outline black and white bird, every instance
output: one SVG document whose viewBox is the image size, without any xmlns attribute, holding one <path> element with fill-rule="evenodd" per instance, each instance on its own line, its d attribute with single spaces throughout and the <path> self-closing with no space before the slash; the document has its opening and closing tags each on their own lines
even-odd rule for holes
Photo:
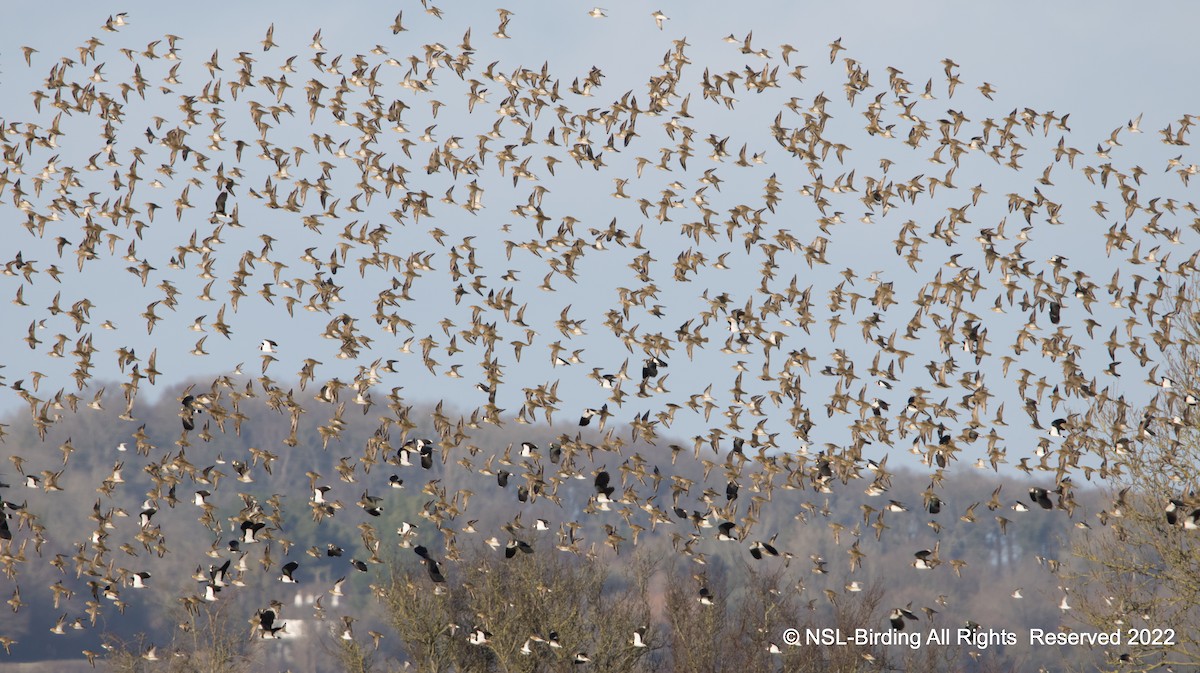
<svg viewBox="0 0 1200 673">
<path fill-rule="evenodd" d="M 641 377 L 644 381 L 658 376 L 660 368 L 667 368 L 666 361 L 658 357 L 649 357 L 644 361 L 641 374 Z"/>
<path fill-rule="evenodd" d="M 940 541 L 935 543 L 935 547 L 931 550 L 927 549 L 921 550 L 914 554 L 915 559 L 912 565 L 919 570 L 929 570 L 934 568 L 941 563 L 938 557 L 938 552 L 940 545 Z"/>
<path fill-rule="evenodd" d="M 582 411 L 579 421 L 579 426 L 584 427 L 589 426 L 593 417 L 607 413 L 607 403 L 601 409 L 587 408 Z M 603 421 L 601 424 L 601 429 L 603 429 Z"/>
<path fill-rule="evenodd" d="M 279 616 L 283 605 L 277 601 L 272 601 L 270 607 L 261 609 L 257 612 L 251 622 L 255 625 L 257 634 L 262 638 L 267 639 L 279 638 L 285 627 L 283 623 L 278 622 Z"/>
<path fill-rule="evenodd" d="M 250 520 L 246 520 L 241 523 L 240 528 L 242 535 L 241 542 L 245 544 L 255 543 L 259 542 L 258 535 L 267 525 L 262 522 L 257 522 Z"/>
<path fill-rule="evenodd" d="M 764 556 L 778 557 L 780 554 L 773 544 L 775 537 L 773 536 L 770 541 L 765 542 L 761 541 L 756 541 L 752 543 L 750 551 L 753 558 L 760 561 Z"/>
<path fill-rule="evenodd" d="M 1049 492 L 1047 489 L 1040 487 L 1031 487 L 1029 490 L 1029 496 L 1031 501 L 1037 504 L 1043 509 L 1048 510 L 1053 508 L 1053 503 L 1049 496 Z"/>
<path fill-rule="evenodd" d="M 918 621 L 918 617 L 907 608 L 897 608 L 892 610 L 889 616 L 890 625 L 893 630 L 903 630 L 906 625 L 906 620 L 911 621 Z"/>
<path fill-rule="evenodd" d="M 369 491 L 365 491 L 357 504 L 368 514 L 376 517 L 381 516 L 383 511 L 382 498 L 377 496 L 370 496 Z"/>
<path fill-rule="evenodd" d="M 513 558 L 516 554 L 519 551 L 525 554 L 532 554 L 534 550 L 527 542 L 515 538 L 506 545 L 505 552 L 505 557 L 509 559 Z"/>
<path fill-rule="evenodd" d="M 421 558 L 421 562 L 425 565 L 431 581 L 437 584 L 442 584 L 446 583 L 446 579 L 438 562 L 430 556 L 427 548 L 421 545 L 414 548 L 414 552 Z"/>
<path fill-rule="evenodd" d="M 1200 508 L 1193 508 L 1188 512 L 1188 506 L 1183 500 L 1174 498 L 1169 500 L 1165 510 L 1167 523 L 1172 526 L 1181 525 L 1184 529 L 1193 530 L 1200 528 Z"/>
<path fill-rule="evenodd" d="M 295 561 L 292 561 L 287 563 L 283 566 L 280 581 L 284 583 L 298 583 L 294 573 L 299 567 L 299 563 Z"/>
</svg>

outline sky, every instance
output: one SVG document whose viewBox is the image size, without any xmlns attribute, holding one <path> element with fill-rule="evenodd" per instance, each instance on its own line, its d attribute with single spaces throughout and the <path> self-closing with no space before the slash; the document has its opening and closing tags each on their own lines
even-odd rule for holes
<svg viewBox="0 0 1200 673">
<path fill-rule="evenodd" d="M 1183 3 L 1049 2 L 608 2 L 602 7 L 575 2 L 320 3 L 305 1 L 247 3 L 24 3 L 0 27 L 0 409 L 14 425 L 29 408 L 54 419 L 73 396 L 117 412 L 134 367 L 161 372 L 141 385 L 127 422 L 132 435 L 148 402 L 224 375 L 262 389 L 268 377 L 322 421 L 335 410 L 318 392 L 335 381 L 350 415 L 384 416 L 389 395 L 413 405 L 441 401 L 450 417 L 478 420 L 491 407 L 507 427 L 550 420 L 574 425 L 596 409 L 629 442 L 631 424 L 719 464 L 738 439 L 813 467 L 820 451 L 933 474 L 932 453 L 955 446 L 954 470 L 1032 471 L 1028 483 L 1052 487 L 1063 449 L 1084 451 L 1079 465 L 1098 468 L 1117 439 L 1131 437 L 1141 412 L 1131 411 L 1125 427 L 1089 425 L 1091 402 L 1080 390 L 1166 410 L 1172 341 L 1154 342 L 1168 322 L 1177 340 L 1187 326 L 1174 297 L 1194 272 L 1200 216 L 1189 181 L 1200 163 L 1186 133 L 1200 110 L 1191 64 L 1199 8 Z M 0 443 L 0 464 L 21 452 L 31 474 L 57 469 L 58 453 Z M 118 102 L 107 119 L 71 108 L 91 91 Z M 73 437 L 77 450 L 112 450 L 91 437 Z M 74 375 L 87 348 L 94 349 L 81 386 Z M 1174 479 L 1195 482 L 1193 466 L 1178 466 Z M 62 77 L 61 109 L 46 85 Z M 506 450 L 487 445 L 476 466 Z M 918 493 L 889 493 L 917 507 Z M 725 485 L 719 468 L 705 488 Z M 628 374 L 613 391 L 604 378 Z"/>
<path fill-rule="evenodd" d="M 574 283 L 557 274 L 551 293 L 538 289 L 554 255 L 504 247 L 536 238 L 530 217 L 512 213 L 539 193 L 550 231 L 572 217 L 578 237 L 616 225 L 630 235 L 641 227 L 657 294 L 625 323 L 669 336 L 709 306 L 703 296 L 729 295 L 731 307 L 762 304 L 759 249 L 747 253 L 739 237 L 695 241 L 680 235 L 680 224 L 699 217 L 692 205 L 704 171 L 715 168 L 723 184 L 702 191 L 719 220 L 741 204 L 760 210 L 765 181 L 774 175 L 782 189 L 778 210 L 765 216 L 768 237 L 784 229 L 805 245 L 821 235 L 829 239 L 828 266 L 809 267 L 802 254 L 781 253 L 773 289 L 810 286 L 815 321 L 809 334 L 772 316 L 763 325 L 788 336 L 771 363 L 777 369 L 784 353 L 802 349 L 817 358 L 803 385 L 818 428 L 807 443 L 792 436 L 786 409 L 763 417 L 785 450 L 849 442 L 845 424 L 824 417 L 835 378 L 817 374 L 840 352 L 854 361 L 859 378 L 848 392 L 857 396 L 876 348 L 858 335 L 872 308 L 828 310 L 829 294 L 851 268 L 858 276 L 842 288 L 869 297 L 876 290 L 868 275 L 893 284 L 900 303 L 883 320 L 877 334 L 902 333 L 913 314 L 912 298 L 936 275 L 984 268 L 977 232 L 1007 219 L 1008 251 L 1024 221 L 1007 210 L 1006 194 L 1040 192 L 1062 205 L 1063 225 L 1035 224 L 1021 253 L 1049 278 L 1055 255 L 1102 287 L 1116 270 L 1154 280 L 1153 272 L 1105 253 L 1103 231 L 1123 222 L 1120 190 L 1099 188 L 1053 159 L 1058 138 L 1083 151 L 1076 166 L 1099 165 L 1098 146 L 1121 128 L 1113 162 L 1146 170 L 1146 194 L 1187 200 L 1187 189 L 1167 162 L 1191 149 L 1160 144 L 1158 130 L 1199 109 L 1200 94 L 1183 79 L 1194 10 L 1177 4 L 1071 3 L 803 3 L 607 3 L 603 19 L 589 16 L 590 4 L 551 2 L 514 2 L 505 40 L 494 36 L 500 18 L 493 3 L 447 3 L 438 19 L 418 3 L 332 11 L 327 3 L 260 3 L 219 12 L 210 4 L 95 3 L 67 13 L 50 4 L 30 5 L 0 31 L 0 115 L 6 124 L 49 126 L 54 116 L 47 99 L 37 113 L 30 95 L 61 56 L 79 61 L 77 46 L 96 36 L 97 55 L 70 71 L 82 82 L 102 63 L 97 85 L 114 93 L 135 66 L 119 49 L 167 51 L 167 34 L 177 35 L 180 61 L 137 59 L 153 88 L 180 62 L 172 92 L 130 97 L 115 145 L 120 166 L 84 173 L 76 196 L 112 197 L 111 173 L 127 171 L 132 147 L 150 149 L 133 204 L 161 207 L 139 241 L 131 228 L 115 228 L 115 251 L 78 270 L 70 250 L 58 261 L 54 237 L 78 243 L 78 217 L 51 223 L 41 240 L 18 228 L 24 216 L 6 191 L 1 205 L 13 230 L 0 254 L 63 268 L 62 280 L 0 276 L 0 293 L 13 299 L 20 288 L 27 307 L 4 302 L 3 375 L 7 384 L 44 375 L 37 397 L 73 389 L 72 359 L 47 356 L 60 333 L 70 347 L 87 332 L 98 349 L 92 376 L 108 383 L 108 405 L 120 404 L 116 350 L 130 348 L 142 360 L 154 349 L 163 377 L 143 395 L 180 381 L 242 369 L 257 377 L 262 338 L 280 344 L 270 375 L 291 382 L 306 356 L 320 361 L 317 378 L 349 381 L 375 359 L 399 363 L 374 386 L 378 396 L 397 385 L 409 399 L 442 399 L 467 413 L 486 402 L 478 349 L 457 338 L 462 354 L 443 350 L 488 293 L 512 288 L 534 338 L 517 362 L 509 345 L 500 351 L 506 381 L 496 403 L 514 417 L 530 389 L 560 381 L 560 418 L 609 401 L 588 372 L 614 373 L 628 359 L 627 399 L 613 417 L 620 422 L 712 390 L 720 409 L 732 406 L 730 389 L 742 368 L 746 397 L 769 392 L 772 382 L 758 381 L 762 353 L 718 353 L 728 335 L 723 314 L 704 330 L 710 343 L 690 361 L 679 351 L 668 356 L 666 392 L 634 398 L 643 349 L 624 346 L 603 325 L 622 290 L 646 286 L 628 266 L 642 251 L 609 245 L 580 255 Z M 210 176 L 187 169 L 168 177 L 154 171 L 168 153 L 142 136 L 157 115 L 166 121 L 157 137 L 181 121 L 180 94 L 195 94 L 211 78 L 203 63 L 217 53 L 218 79 L 234 80 L 238 52 L 254 57 L 254 77 L 278 77 L 286 57 L 297 56 L 284 99 L 296 112 L 272 123 L 271 143 L 308 152 L 286 177 L 274 176 L 281 195 L 319 174 L 311 133 L 327 133 L 354 151 L 357 135 L 325 115 L 310 125 L 302 87 L 313 76 L 333 87 L 340 75 L 318 71 L 308 60 L 318 51 L 342 57 L 341 76 L 356 53 L 381 66 L 381 99 L 405 101 L 404 131 L 384 139 L 388 160 L 408 167 L 410 189 L 431 194 L 432 218 L 397 223 L 389 214 L 398 202 L 379 194 L 314 233 L 285 212 L 263 208 L 246 190 L 263 191 L 277 164 L 259 159 L 246 101 L 277 102 L 261 84 L 221 103 L 225 140 L 206 163 L 246 171 L 234 195 L 243 228 L 220 229 L 211 302 L 196 298 L 206 285 L 191 253 L 187 269 L 169 269 L 175 247 L 215 231 L 208 219 L 217 190 Z M 670 115 L 641 118 L 636 141 L 594 171 L 541 141 L 555 124 L 553 103 L 537 118 L 536 145 L 517 145 L 537 181 L 497 174 L 496 153 L 521 140 L 521 129 L 498 112 L 506 87 L 480 74 L 492 62 L 499 73 L 548 68 L 572 114 L 605 109 L 628 91 L 645 105 L 648 81 L 681 39 L 688 45 L 680 95 L 690 95 L 695 154 L 686 169 L 656 170 Z M 880 176 L 880 158 L 895 162 L 892 177 L 941 176 L 950 166 L 928 161 L 940 120 L 960 112 L 967 120 L 964 141 L 979 133 L 980 122 L 1023 110 L 1070 116 L 1069 129 L 1029 132 L 1020 171 L 977 156 L 964 159 L 951 189 L 863 224 L 862 192 L 829 195 L 842 220 L 829 235 L 816 229 L 820 213 L 802 192 L 816 175 L 776 143 L 768 130 L 777 113 L 793 128 L 803 112 L 823 95 L 830 100 L 826 135 L 850 150 L 841 164 L 830 155 L 817 171 L 828 186 L 840 175 Z M 342 228 L 353 221 L 391 227 L 389 251 L 405 259 L 435 254 L 398 312 L 415 326 L 396 337 L 374 325 L 372 298 L 398 274 L 372 269 L 359 279 L 356 245 L 336 278 L 342 300 L 328 313 L 302 311 L 307 293 L 289 318 L 267 261 L 254 267 L 227 340 L 211 328 L 243 252 L 260 253 L 263 233 L 274 238 L 270 259 L 287 264 L 283 280 L 314 277 L 304 251 L 327 261 Z M 1027 426 L 1013 382 L 1022 366 L 1054 383 L 1059 364 L 1034 352 L 1020 356 L 1011 376 L 1001 379 L 999 358 L 1030 314 L 1012 306 L 1006 315 L 987 314 L 992 357 L 980 364 L 997 403 L 1007 404 L 1009 462 L 1030 455 L 1040 436 Z M 866 133 L 863 112 L 874 96 L 888 91 L 889 66 L 901 71 L 934 138 L 918 150 Z M 435 89 L 424 93 L 401 86 L 410 53 L 425 59 L 422 45 L 441 44 L 456 54 L 467 29 L 486 100 L 467 112 L 467 83 L 441 68 Z M 65 117 L 59 147 L 25 150 L 24 190 L 52 157 L 79 168 L 104 147 L 101 122 L 78 115 Z M 479 176 L 425 174 L 430 151 L 457 137 L 466 153 L 502 118 L 504 129 Z M 701 75 L 762 69 L 779 66 L 780 87 L 754 94 L 739 86 L 732 107 L 701 99 Z M 1083 337 L 1079 306 L 1064 307 L 1090 372 L 1109 366 L 1102 339 L 1130 313 L 1099 303 L 1097 338 Z M 865 390 L 900 409 L 913 387 L 932 388 L 923 365 L 942 358 L 927 328 L 894 391 Z M 373 342 L 353 361 L 338 360 L 338 343 L 318 337 L 332 318 L 345 312 Z M 969 201 L 973 184 L 987 191 L 953 246 L 928 239 L 935 221 Z M 682 439 L 703 436 L 726 421 L 717 410 L 709 420 L 684 408 L 661 434 Z M 467 236 L 482 266 L 479 292 L 446 277 L 452 248 L 465 257 Z M 180 304 L 148 334 L 140 314 L 164 293 L 155 286 L 167 279 L 180 290 Z M 926 241 L 916 270 L 895 253 L 893 242 L 905 221 L 915 222 Z M 1112 388 L 1146 400 L 1153 393 L 1127 352 Z M 57 294 L 64 308 L 86 297 L 96 304 L 86 330 L 44 310 Z M 1186 210 L 1162 222 L 1184 230 L 1179 244 L 1155 242 L 1179 264 L 1195 249 Z M 680 206 L 665 223 L 639 212 L 638 197 L 657 203 L 666 189 Z M 684 282 L 673 279 L 673 261 L 690 248 L 709 262 Z M 849 67 L 868 71 L 870 86 L 851 106 L 843 93 Z M 973 304 L 980 313 L 1004 290 L 995 272 L 980 275 L 985 287 Z M 604 75 L 589 99 L 566 91 L 594 68 Z M 438 342 L 433 373 L 421 363 L 419 341 L 427 336 Z M 462 208 L 472 181 L 484 189 L 483 209 L 473 214 Z M 344 160 L 332 181 L 339 190 L 353 189 L 355 168 Z M 191 208 L 177 221 L 172 204 L 191 176 Z M 205 104 L 191 135 L 199 144 L 214 130 Z M 561 334 L 554 324 L 565 307 L 585 334 Z M 552 366 L 549 347 L 556 342 L 583 361 Z M 909 127 L 888 92 L 884 116 L 902 132 Z M 525 329 L 499 323 L 502 344 L 530 338 Z M 707 139 L 726 137 L 731 156 L 714 162 Z M 743 168 L 732 165 L 743 145 L 766 162 Z M 945 58 L 962 82 L 952 98 L 947 90 Z M 24 345 L 30 324 L 43 319 L 35 350 Z M 3 390 L 0 408 L 24 407 L 16 392 Z M 827 320 L 836 313 L 845 324 L 831 344 Z M 153 267 L 146 285 L 127 269 L 144 263 Z M 127 24 L 110 33 L 100 26 L 121 11 Z M 277 47 L 264 53 L 259 43 L 272 23 Z M 265 283 L 274 283 L 274 306 L 254 294 Z M 232 141 L 250 142 L 243 162 L 233 159 Z M 564 160 L 551 176 L 541 157 L 555 153 Z M 400 9 L 407 31 L 395 36 L 389 26 Z M 1111 212 L 1102 221 L 1090 207 L 1099 199 Z M 599 124 L 589 140 L 602 146 L 608 133 Z M 643 178 L 634 177 L 637 156 L 649 160 Z M 621 178 L 631 199 L 612 197 Z M 469 288 L 459 304 L 452 305 L 458 283 Z M 986 81 L 995 90 L 990 101 L 977 91 Z M 411 141 L 412 159 L 402 156 L 401 137 Z M 761 420 L 745 412 L 742 433 Z M 27 68 L 20 45 L 36 48 Z M 204 336 L 205 357 L 189 353 Z M 935 98 L 918 99 L 928 79 Z M 803 82 L 786 74 L 803 64 Z M 964 394 L 957 386 L 933 399 Z M 452 186 L 454 205 L 439 201 Z M 414 354 L 399 352 L 410 335 Z M 830 62 L 832 41 L 844 48 Z M 724 252 L 727 270 L 712 266 Z M 321 50 L 309 47 L 319 29 Z M 651 13 L 666 14 L 661 30 Z M 1128 131 L 1140 116 L 1141 135 Z"/>
</svg>

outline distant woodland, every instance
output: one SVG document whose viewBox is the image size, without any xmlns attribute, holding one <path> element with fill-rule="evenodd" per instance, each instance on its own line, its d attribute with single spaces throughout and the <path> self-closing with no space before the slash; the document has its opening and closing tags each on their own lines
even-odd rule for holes
<svg viewBox="0 0 1200 673">
<path fill-rule="evenodd" d="M 3 493 L 12 539 L 3 545 L 8 569 L 19 554 L 27 561 L 12 587 L 13 609 L 0 612 L 0 632 L 13 641 L 7 662 L 43 662 L 20 670 L 67 670 L 67 659 L 117 670 L 486 671 L 578 670 L 583 663 L 604 671 L 869 670 L 1032 670 L 1051 661 L 1085 670 L 1120 657 L 1114 648 L 1028 646 L 1027 630 L 1084 629 L 1066 572 L 1083 530 L 1060 508 L 1043 509 L 1027 495 L 1031 487 L 1054 484 L 986 469 L 958 469 L 950 476 L 862 464 L 813 482 L 823 458 L 813 449 L 767 454 L 725 441 L 714 447 L 680 438 L 632 441 L 630 428 L 528 425 L 465 427 L 452 409 L 412 403 L 390 437 L 378 434 L 378 412 L 331 401 L 300 417 L 292 447 L 290 416 L 252 393 L 253 385 L 227 378 L 212 389 L 223 405 L 236 398 L 237 414 L 198 416 L 191 433 L 180 433 L 180 399 L 203 388 L 175 388 L 153 403 L 139 401 L 135 421 L 80 406 L 41 438 L 24 411 L 5 420 Z M 1021 634 L 1015 645 L 925 647 L 787 644 L 787 628 L 891 631 L 899 609 L 905 630 L 1007 630 Z M 1070 506 L 1099 512 L 1107 495 L 1078 483 Z M 56 472 L 69 462 L 54 491 L 32 486 L 25 476 Z M 250 544 L 239 522 L 265 522 Z M 915 568 L 920 550 L 934 553 L 931 569 Z M 607 473 L 611 496 L 597 498 L 600 472 Z M 425 466 L 412 442 L 429 440 Z M 298 564 L 286 583 L 280 570 L 290 561 Z M 317 503 L 313 487 L 328 486 Z"/>
</svg>

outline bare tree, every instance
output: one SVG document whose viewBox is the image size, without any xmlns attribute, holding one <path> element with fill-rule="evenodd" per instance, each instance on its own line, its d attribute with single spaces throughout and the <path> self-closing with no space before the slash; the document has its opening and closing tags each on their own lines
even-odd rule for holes
<svg viewBox="0 0 1200 673">
<path fill-rule="evenodd" d="M 1148 382 L 1159 388 L 1153 399 L 1141 409 L 1130 406 L 1122 398 L 1097 405 L 1094 437 L 1089 437 L 1106 473 L 1109 504 L 1098 514 L 1101 525 L 1079 531 L 1072 544 L 1076 561 L 1062 573 L 1074 616 L 1091 629 L 1121 632 L 1121 647 L 1111 648 L 1106 665 L 1110 670 L 1136 670 L 1197 664 L 1200 659 L 1200 499 L 1196 495 L 1200 482 L 1200 435 L 1196 428 L 1200 383 L 1200 357 L 1191 346 L 1200 339 L 1196 316 L 1197 286 L 1181 287 L 1173 323 L 1165 321 L 1157 338 L 1172 344 L 1161 371 Z"/>
<path fill-rule="evenodd" d="M 376 651 L 373 647 L 369 647 L 357 639 L 344 639 L 339 637 L 333 641 L 332 658 L 337 661 L 345 673 L 370 673 L 376 669 Z"/>
<path fill-rule="evenodd" d="M 454 647 L 459 628 L 455 622 L 457 611 L 453 604 L 455 597 L 431 583 L 424 570 L 415 573 L 397 565 L 392 568 L 391 580 L 382 593 L 382 599 L 389 622 L 403 645 L 408 659 L 417 671 L 428 673 L 440 673 L 455 669 Z"/>
<path fill-rule="evenodd" d="M 590 670 L 615 673 L 642 671 L 645 658 L 658 646 L 651 625 L 648 594 L 654 562 L 632 562 L 629 576 L 613 575 L 607 562 L 595 555 L 577 556 L 561 553 L 533 538 L 526 547 L 494 550 L 485 547 L 464 551 L 462 558 L 448 568 L 446 583 L 432 583 L 425 570 L 394 569 L 390 583 L 381 594 L 388 617 L 409 661 L 416 670 L 431 673 L 454 671 L 569 671 L 586 662 Z"/>
<path fill-rule="evenodd" d="M 235 614 L 236 605 L 229 601 L 219 601 L 215 603 L 195 606 L 178 624 L 170 644 L 162 645 L 151 643 L 143 636 L 127 642 L 109 636 L 105 648 L 108 652 L 105 663 L 109 670 L 120 673 L 151 672 L 178 673 L 240 673 L 254 670 L 264 651 L 259 641 L 248 637 L 243 619 Z M 172 615 L 178 617 L 183 610 L 178 610 Z"/>
<path fill-rule="evenodd" d="M 826 605 L 817 608 L 816 601 L 801 601 L 799 587 L 785 567 L 763 569 L 744 563 L 729 572 L 718 569 L 690 574 L 677 570 L 667 592 L 666 618 L 670 626 L 670 653 L 675 671 L 700 671 L 716 673 L 747 671 L 855 672 L 888 670 L 890 660 L 882 648 L 856 644 L 849 639 L 856 629 L 873 627 L 885 592 L 878 582 L 857 592 L 827 592 Z M 807 633 L 815 633 L 819 642 L 807 643 Z M 833 640 L 838 633 L 845 642 L 838 644 Z"/>
<path fill-rule="evenodd" d="M 1064 573 L 1074 616 L 1092 629 L 1121 632 L 1123 645 L 1110 662 L 1111 670 L 1135 670 L 1194 663 L 1200 660 L 1200 584 L 1200 531 L 1186 529 L 1181 521 L 1197 508 L 1197 503 L 1180 508 L 1175 523 L 1168 522 L 1164 502 L 1191 500 L 1181 497 L 1179 486 L 1170 484 L 1161 470 L 1148 467 L 1160 461 L 1159 449 L 1147 447 L 1144 454 L 1131 462 L 1125 487 L 1111 487 L 1114 507 L 1107 515 L 1107 524 L 1079 534 L 1072 545 L 1076 561 Z M 1172 498 L 1153 494 L 1177 494 Z"/>
</svg>

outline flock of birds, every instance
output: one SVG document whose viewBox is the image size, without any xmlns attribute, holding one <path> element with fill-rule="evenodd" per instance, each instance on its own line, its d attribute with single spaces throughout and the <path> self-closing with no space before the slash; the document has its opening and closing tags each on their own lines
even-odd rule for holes
<svg viewBox="0 0 1200 673">
<path fill-rule="evenodd" d="M 840 77 L 837 94 L 812 91 L 802 48 L 755 45 L 752 34 L 727 37 L 729 55 L 749 64 L 721 72 L 693 63 L 688 40 L 675 39 L 646 81 L 615 92 L 599 67 L 563 78 L 550 66 L 483 63 L 469 28 L 458 45 L 421 41 L 398 14 L 378 45 L 338 54 L 317 31 L 303 53 L 285 52 L 270 26 L 259 46 L 202 58 L 190 39 L 170 34 L 142 46 L 121 38 L 135 19 L 118 13 L 68 56 L 24 47 L 24 63 L 45 73 L 27 122 L 8 101 L 0 127 L 0 195 L 10 224 L 1 281 L 13 297 L 5 322 L 30 352 L 5 351 L 5 383 L 43 439 L 68 415 L 118 410 L 132 432 L 119 447 L 63 443 L 60 463 L 43 447 L 0 445 L 14 468 L 1 492 L 0 567 L 14 583 L 48 540 L 40 509 L 59 490 L 74 451 L 113 452 L 114 470 L 101 478 L 92 537 L 50 560 L 64 575 L 53 587 L 14 587 L 14 612 L 34 593 L 75 609 L 70 574 L 87 582 L 79 619 L 64 614 L 51 631 L 87 627 L 111 603 L 151 582 L 153 557 L 165 555 L 164 509 L 193 507 L 218 542 L 184 605 L 201 606 L 256 571 L 246 554 L 263 548 L 261 566 L 284 583 L 304 582 L 304 558 L 269 558 L 284 504 L 237 492 L 244 506 L 231 522 L 213 516 L 220 495 L 256 478 L 270 484 L 272 462 L 298 442 L 339 443 L 348 409 L 379 417 L 374 438 L 330 476 L 309 472 L 308 505 L 320 526 L 359 526 L 369 569 L 390 536 L 370 523 L 397 497 L 417 497 L 445 549 L 414 545 L 416 524 L 396 532 L 426 568 L 431 591 L 443 591 L 460 539 L 476 534 L 506 557 L 535 553 L 529 530 L 557 531 L 557 549 L 574 554 L 623 553 L 649 528 L 675 526 L 674 551 L 703 565 L 708 541 L 737 542 L 756 560 L 803 555 L 757 525 L 776 487 L 832 495 L 865 478 L 867 495 L 887 502 L 866 512 L 866 525 L 882 536 L 891 517 L 940 514 L 939 486 L 956 463 L 1029 476 L 1029 493 L 985 503 L 1003 529 L 1025 510 L 1065 510 L 1079 526 L 1120 526 L 1126 492 L 1094 517 L 1076 512 L 1073 477 L 1121 478 L 1125 460 L 1145 443 L 1181 441 L 1200 393 L 1166 374 L 1164 354 L 1190 347 L 1190 284 L 1200 250 L 1190 246 L 1200 210 L 1189 200 L 1151 193 L 1143 183 L 1181 190 L 1200 168 L 1185 157 L 1196 116 L 1182 115 L 1156 134 L 1175 156 L 1156 166 L 1125 165 L 1121 152 L 1142 133 L 1140 117 L 1122 123 L 1091 150 L 1072 145 L 1069 115 L 1026 108 L 973 120 L 962 110 L 1001 95 L 990 83 L 969 84 L 950 58 L 938 78 L 912 83 L 895 67 L 873 72 L 836 39 L 821 56 Z M 135 403 L 146 385 L 177 381 L 157 359 L 234 353 L 260 357 L 258 373 L 231 367 L 179 398 L 179 436 L 172 447 L 153 446 Z M 451 492 L 421 476 L 438 462 L 463 467 L 516 492 L 511 520 L 498 531 L 475 530 L 468 491 Z M 292 420 L 283 445 L 197 462 L 196 442 L 254 421 L 239 406 L 252 397 Z M 471 430 L 510 423 L 551 423 L 560 411 L 599 440 L 568 434 L 549 446 L 476 447 Z M 555 500 L 575 479 L 592 483 L 584 516 L 603 522 L 604 538 L 584 539 L 579 520 L 520 522 L 525 503 Z M 1089 276 L 1086 260 L 1038 245 L 1059 226 L 1086 220 L 1112 279 Z M 427 379 L 464 379 L 452 401 L 472 408 L 413 419 L 401 389 L 415 390 Z M 892 446 L 932 475 L 919 503 L 889 492 Z M 1195 530 L 1200 514 L 1186 466 L 1176 466 L 1178 490 L 1162 502 L 1169 525 Z M 1000 170 L 1002 184 L 1019 183 L 1001 205 L 955 173 Z M 1055 197 L 1054 184 L 1079 178 L 1108 195 L 1088 208 Z M 629 449 L 671 437 L 673 425 L 703 429 L 656 460 Z M 256 636 L 278 637 L 287 624 L 278 601 L 252 615 Z M 296 333 L 308 314 L 327 321 L 318 334 L 336 345 L 299 356 L 314 340 Z M 892 258 L 854 258 L 856 247 L 893 231 Z M 122 470 L 146 472 L 155 485 L 145 494 L 123 494 Z M 915 570 L 943 571 L 939 541 L 911 557 Z M 520 16 L 502 8 L 492 39 L 514 38 Z M 1147 384 L 1123 393 L 1115 383 L 1133 362 Z M 131 299 L 156 292 L 139 316 L 94 280 Z M 97 372 L 119 372 L 121 399 L 96 386 Z M 156 337 L 178 324 L 197 333 L 195 345 Z M 315 437 L 300 432 L 302 415 L 328 412 Z M 703 483 L 673 473 L 681 460 L 703 466 Z M 358 519 L 334 496 L 361 489 Z M 586 184 L 582 211 L 551 192 L 568 192 Z M 120 498 L 137 496 L 143 507 L 125 523 Z M 40 372 L 44 357 L 74 365 L 60 374 Z M 461 631 L 474 645 L 488 644 L 484 625 Z M 855 528 L 850 573 L 866 558 Z M 620 467 L 580 470 L 583 454 Z M 917 617 L 905 608 L 888 617 L 895 629 Z M 428 22 L 444 20 L 442 10 L 423 1 Z M 108 538 L 130 533 L 119 557 Z M 956 575 L 970 571 L 963 559 L 946 559 Z M 711 590 L 701 582 L 696 599 L 711 605 Z M 1028 166 L 1044 143 L 1047 163 Z M 299 364 L 295 381 L 278 369 Z M 975 523 L 975 502 L 960 516 Z"/>
</svg>

